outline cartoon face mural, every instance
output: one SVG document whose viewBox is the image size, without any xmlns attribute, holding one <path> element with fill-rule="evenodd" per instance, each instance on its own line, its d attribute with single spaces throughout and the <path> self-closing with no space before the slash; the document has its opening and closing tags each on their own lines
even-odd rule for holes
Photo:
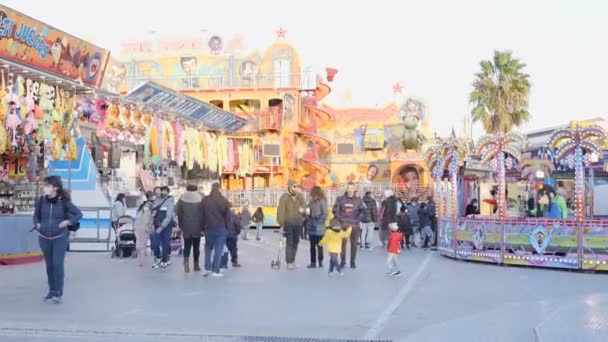
<svg viewBox="0 0 608 342">
<path fill-rule="evenodd" d="M 208 43 L 209 48 L 212 54 L 220 54 L 223 48 L 223 42 L 222 38 L 216 35 L 211 37 Z"/>
</svg>

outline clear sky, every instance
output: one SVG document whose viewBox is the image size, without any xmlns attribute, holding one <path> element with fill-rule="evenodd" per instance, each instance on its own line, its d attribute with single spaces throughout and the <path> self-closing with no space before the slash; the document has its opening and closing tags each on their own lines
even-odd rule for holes
<svg viewBox="0 0 608 342">
<path fill-rule="evenodd" d="M 491 58 L 494 49 L 508 49 L 525 62 L 532 81 L 530 104 L 532 119 L 523 129 L 527 131 L 565 123 L 569 120 L 608 116 L 608 0 L 519 0 L 500 1 L 482 0 L 403 0 L 347 1 L 331 0 L 283 1 L 261 0 L 172 1 L 106 0 L 97 2 L 65 0 L 2 0 L 4 4 L 74 35 L 91 40 L 100 46 L 118 53 L 121 41 L 131 38 L 144 38 L 151 29 L 164 36 L 195 35 L 205 29 L 226 38 L 241 33 L 247 50 L 263 50 L 276 39 L 275 32 L 280 26 L 287 30 L 287 40 L 299 49 L 303 65 L 322 70 L 327 66 L 337 67 L 340 71 L 333 85 L 334 92 L 326 101 L 333 106 L 384 106 L 393 99 L 392 85 L 399 81 L 405 88 L 405 94 L 422 98 L 427 102 L 434 129 L 443 134 L 462 126 L 463 117 L 469 113 L 468 94 L 480 60 Z"/>
</svg>

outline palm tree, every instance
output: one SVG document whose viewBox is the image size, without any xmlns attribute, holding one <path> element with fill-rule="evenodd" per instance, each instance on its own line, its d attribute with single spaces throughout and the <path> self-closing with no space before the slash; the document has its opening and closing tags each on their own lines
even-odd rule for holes
<svg viewBox="0 0 608 342">
<path fill-rule="evenodd" d="M 493 159 L 497 158 L 498 172 L 498 187 L 497 202 L 499 218 L 504 219 L 506 216 L 506 184 L 505 155 L 507 154 L 518 161 L 521 159 L 521 151 L 524 145 L 524 138 L 520 135 L 516 133 L 505 134 L 499 131 L 499 133 L 482 137 L 478 143 L 477 150 L 477 154 L 481 156 L 482 163 L 488 163 Z"/>
<path fill-rule="evenodd" d="M 548 146 L 553 149 L 557 149 L 556 154 L 556 158 L 559 162 L 568 155 L 574 153 L 575 181 L 575 190 L 574 194 L 575 198 L 576 214 L 577 220 L 582 221 L 585 217 L 585 207 L 584 166 L 583 155 L 586 153 L 594 153 L 601 157 L 602 155 L 602 146 L 607 137 L 606 131 L 599 126 L 594 125 L 584 128 L 577 124 L 574 127 L 562 129 L 553 132 Z"/>
<path fill-rule="evenodd" d="M 491 134 L 500 132 L 505 134 L 510 132 L 514 126 L 519 126 L 529 120 L 530 116 L 528 109 L 528 100 L 530 89 L 529 75 L 522 72 L 525 65 L 519 59 L 513 58 L 510 51 L 503 52 L 495 50 L 493 61 L 486 60 L 480 62 L 481 72 L 475 74 L 475 79 L 473 83 L 474 90 L 470 94 L 469 102 L 475 106 L 471 113 L 473 122 L 481 121 L 486 132 Z"/>
</svg>

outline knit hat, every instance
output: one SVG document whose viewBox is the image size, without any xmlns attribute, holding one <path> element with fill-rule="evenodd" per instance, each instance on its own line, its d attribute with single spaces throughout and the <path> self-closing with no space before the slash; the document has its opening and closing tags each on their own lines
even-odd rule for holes
<svg viewBox="0 0 608 342">
<path fill-rule="evenodd" d="M 341 229 L 341 224 L 340 220 L 336 218 L 332 218 L 329 223 L 331 229 L 335 231 L 340 231 Z"/>
<path fill-rule="evenodd" d="M 291 178 L 288 182 L 288 187 L 290 188 L 294 186 L 298 185 L 297 181 L 296 181 L 292 179 Z"/>
<path fill-rule="evenodd" d="M 390 230 L 394 232 L 398 230 L 398 224 L 394 222 L 391 223 L 390 222 L 388 226 L 389 230 Z"/>
</svg>

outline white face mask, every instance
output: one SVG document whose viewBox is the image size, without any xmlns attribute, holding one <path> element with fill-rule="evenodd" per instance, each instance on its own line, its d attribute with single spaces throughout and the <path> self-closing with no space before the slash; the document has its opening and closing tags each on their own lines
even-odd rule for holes
<svg viewBox="0 0 608 342">
<path fill-rule="evenodd" d="M 44 190 L 44 195 L 49 196 L 53 193 L 53 188 L 51 186 L 47 185 L 48 186 L 44 186 L 43 192 Z"/>
</svg>

